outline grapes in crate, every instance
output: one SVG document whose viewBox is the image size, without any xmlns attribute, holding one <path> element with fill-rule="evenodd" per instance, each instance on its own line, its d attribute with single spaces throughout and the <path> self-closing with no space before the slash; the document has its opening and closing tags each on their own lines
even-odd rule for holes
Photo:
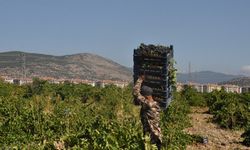
<svg viewBox="0 0 250 150">
<path fill-rule="evenodd" d="M 171 101 L 172 94 L 172 90 L 173 82 L 169 80 L 172 79 L 171 71 L 170 71 L 173 67 L 172 58 L 173 60 L 173 47 L 171 44 L 169 47 L 158 45 L 154 45 L 150 44 L 150 45 L 141 44 L 138 48 L 134 50 L 133 61 L 134 59 L 134 69 L 133 67 L 134 74 L 134 83 L 137 80 L 139 75 L 145 75 L 145 79 L 143 83 L 143 84 L 152 88 L 154 92 L 153 93 L 153 98 L 157 101 L 158 101 L 161 107 L 163 108 L 167 108 L 167 107 Z M 135 104 L 136 104 L 140 105 L 137 103 L 135 98 Z"/>
</svg>

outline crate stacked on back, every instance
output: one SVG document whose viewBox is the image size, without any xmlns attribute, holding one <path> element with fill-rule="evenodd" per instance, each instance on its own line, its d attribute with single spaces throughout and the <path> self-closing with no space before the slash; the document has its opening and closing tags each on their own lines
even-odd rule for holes
<svg viewBox="0 0 250 150">
<path fill-rule="evenodd" d="M 153 45 L 149 45 L 141 44 L 138 48 L 134 50 L 134 56 L 133 54 L 134 60 L 134 83 L 138 79 L 139 75 L 145 75 L 145 79 L 143 83 L 143 85 L 150 86 L 153 90 L 153 98 L 161 104 L 159 105 L 163 108 L 167 108 L 167 107 L 171 101 L 172 93 L 172 86 L 170 81 L 169 80 L 170 74 L 169 70 L 172 66 L 173 67 L 171 62 L 173 58 L 173 47 L 171 44 L 169 47 L 157 45 L 157 46 Z M 135 103 L 136 105 L 136 101 L 135 99 Z"/>
</svg>

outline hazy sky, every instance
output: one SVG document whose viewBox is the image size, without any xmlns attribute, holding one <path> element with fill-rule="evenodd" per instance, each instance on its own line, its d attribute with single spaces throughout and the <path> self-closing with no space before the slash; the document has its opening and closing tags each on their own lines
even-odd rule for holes
<svg viewBox="0 0 250 150">
<path fill-rule="evenodd" d="M 97 54 L 111 59 L 121 64 L 129 67 L 133 67 L 133 49 L 138 47 L 142 43 L 151 44 L 174 45 L 175 58 L 179 72 L 188 72 L 188 63 L 191 62 L 191 67 L 192 71 L 197 71 L 208 70 L 232 74 L 241 74 L 250 75 L 250 0 L 0 0 L 0 52 L 14 50 L 56 55 L 62 55 L 89 52 Z"/>
</svg>

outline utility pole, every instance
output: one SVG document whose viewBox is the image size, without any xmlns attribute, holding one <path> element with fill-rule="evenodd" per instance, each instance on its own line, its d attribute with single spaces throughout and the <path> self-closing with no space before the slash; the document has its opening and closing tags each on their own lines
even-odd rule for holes
<svg viewBox="0 0 250 150">
<path fill-rule="evenodd" d="M 188 84 L 191 84 L 192 80 L 191 69 L 191 62 L 189 62 L 188 69 Z"/>
<path fill-rule="evenodd" d="M 22 61 L 22 79 L 26 84 L 26 57 L 25 53 L 21 53 Z"/>
</svg>

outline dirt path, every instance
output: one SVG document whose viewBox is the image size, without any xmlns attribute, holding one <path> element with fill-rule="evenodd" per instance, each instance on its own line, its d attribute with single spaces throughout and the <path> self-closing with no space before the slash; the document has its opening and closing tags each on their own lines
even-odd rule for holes
<svg viewBox="0 0 250 150">
<path fill-rule="evenodd" d="M 199 135 L 203 137 L 207 137 L 208 139 L 208 143 L 206 144 L 202 144 L 202 143 L 190 145 L 187 148 L 187 150 L 250 150 L 250 147 L 243 146 L 240 142 L 243 140 L 239 137 L 242 133 L 242 131 L 235 131 L 222 129 L 215 124 L 211 122 L 212 115 L 211 115 L 207 113 L 208 109 L 209 108 L 198 108 L 194 107 L 193 109 L 192 107 L 192 112 L 190 116 L 192 120 L 192 127 L 186 129 L 187 133 Z"/>
</svg>

